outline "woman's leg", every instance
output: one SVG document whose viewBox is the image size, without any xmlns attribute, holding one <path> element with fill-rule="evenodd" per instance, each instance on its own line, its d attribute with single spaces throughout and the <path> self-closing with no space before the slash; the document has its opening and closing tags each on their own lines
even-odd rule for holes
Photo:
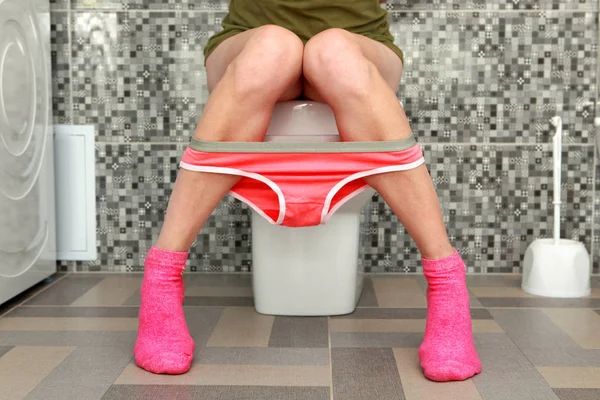
<svg viewBox="0 0 600 400">
<path fill-rule="evenodd" d="M 378 191 L 406 228 L 418 247 L 423 259 L 424 272 L 428 280 L 428 316 L 424 342 L 420 349 L 421 363 L 428 378 L 441 381 L 466 379 L 479 372 L 481 367 L 473 342 L 468 293 L 466 288 L 464 264 L 451 245 L 446 232 L 438 199 L 426 166 L 422 165 L 416 169 L 377 175 L 367 178 L 367 182 Z M 401 139 L 410 135 L 411 131 L 407 118 L 396 96 L 396 89 L 402 73 L 402 64 L 397 55 L 384 45 L 362 36 L 337 29 L 331 29 L 314 36 L 304 47 L 303 72 L 306 80 L 305 95 L 327 103 L 332 107 L 343 141 L 377 141 Z"/>
<path fill-rule="evenodd" d="M 223 197 L 240 178 L 227 175 L 196 172 L 181 169 L 175 183 L 159 238 L 146 257 L 141 294 L 138 335 L 134 351 L 137 364 L 150 372 L 175 374 L 187 372 L 191 366 L 194 344 L 187 327 L 182 307 L 184 292 L 182 276 L 189 249 L 204 223 Z M 303 43 L 292 33 L 276 26 L 264 26 L 229 38 L 217 47 L 207 60 L 208 82 L 211 94 L 193 136 L 208 141 L 262 141 L 268 127 L 273 107 L 278 100 L 288 100 L 300 95 Z"/>
<path fill-rule="evenodd" d="M 411 135 L 411 130 L 406 115 L 396 96 L 396 92 L 402 73 L 402 63 L 398 56 L 384 45 L 365 37 L 341 30 L 332 29 L 315 36 L 306 45 L 303 64 L 306 83 L 304 90 L 306 96 L 328 103 L 333 109 L 342 139 L 348 141 L 377 141 L 401 139 Z M 454 252 L 446 232 L 438 199 L 426 166 L 422 165 L 414 170 L 377 175 L 367 178 L 367 182 L 378 191 L 401 221 L 415 242 L 423 257 L 435 259 L 450 255 Z"/>
<path fill-rule="evenodd" d="M 262 141 L 267 130 L 274 105 L 278 101 L 290 100 L 301 95 L 302 43 L 295 34 L 277 26 L 265 26 L 238 34 L 221 43 L 209 56 L 206 63 L 210 95 L 194 134 L 196 138 L 209 141 Z M 188 251 L 204 223 L 221 200 L 239 178 L 234 176 L 196 172 L 181 169 L 176 180 L 156 247 L 173 251 Z"/>
</svg>

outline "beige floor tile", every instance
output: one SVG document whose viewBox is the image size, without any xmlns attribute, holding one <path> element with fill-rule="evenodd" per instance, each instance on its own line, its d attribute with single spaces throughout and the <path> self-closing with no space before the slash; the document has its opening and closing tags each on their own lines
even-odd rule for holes
<svg viewBox="0 0 600 400">
<path fill-rule="evenodd" d="M 54 284 L 50 284 L 42 291 L 25 302 L 24 305 L 31 306 L 65 306 L 70 305 L 76 300 L 102 281 L 105 277 L 100 275 L 78 274 L 68 274 L 65 278 L 57 280 Z"/>
<path fill-rule="evenodd" d="M 0 360 L 0 399 L 5 400 L 21 400 L 29 393 L 55 368 L 68 356 L 72 353 L 75 347 L 49 347 L 37 346 L 27 347 L 23 346 L 14 348 L 5 354 Z"/>
<path fill-rule="evenodd" d="M 497 323 L 497 322 L 493 320 L 488 320 L 474 319 L 472 320 L 473 328 L 473 333 L 500 333 L 504 332 L 501 327 Z"/>
<path fill-rule="evenodd" d="M 600 388 L 600 367 L 537 367 L 538 370 L 552 388 Z"/>
<path fill-rule="evenodd" d="M 267 347 L 269 342 L 271 332 L 275 317 L 258 314 L 253 307 L 230 307 L 224 309 L 208 341 L 207 346 L 216 347 L 216 346 L 233 347 Z"/>
<path fill-rule="evenodd" d="M 600 349 L 600 316 L 595 311 L 588 309 L 544 309 L 543 312 L 557 325 L 584 349 Z"/>
<path fill-rule="evenodd" d="M 16 318 L 4 318 L 0 319 L 0 331 L 136 331 L 138 326 L 138 318 L 40 318 L 35 317 L 29 318 L 14 317 Z"/>
<path fill-rule="evenodd" d="M 434 399 L 455 400 L 482 400 L 472 380 L 471 379 L 460 382 L 447 382 L 442 384 L 430 381 L 424 377 L 419 361 L 417 349 L 401 349 L 395 348 L 393 350 L 405 395 L 406 400 L 430 400 Z"/>
<path fill-rule="evenodd" d="M 373 278 L 372 281 L 378 303 L 380 307 L 416 308 L 427 306 L 426 299 L 424 291 L 416 280 L 411 278 L 397 278 L 386 277 L 384 278 Z"/>
<path fill-rule="evenodd" d="M 502 286 L 494 287 L 489 286 L 487 287 L 469 287 L 469 290 L 477 297 L 535 297 L 525 292 L 521 288 L 517 287 L 500 287 Z"/>
<path fill-rule="evenodd" d="M 252 287 L 207 287 L 191 286 L 186 289 L 186 296 L 213 297 L 253 297 Z"/>
<path fill-rule="evenodd" d="M 181 375 L 157 375 L 149 373 L 131 363 L 116 380 L 115 384 L 164 385 L 229 385 L 236 386 L 240 385 L 259 386 L 330 386 L 330 371 L 329 366 L 285 366 L 279 365 L 275 366 L 267 365 L 204 365 L 194 364 L 188 373 Z"/>
<path fill-rule="evenodd" d="M 71 305 L 78 306 L 116 306 L 121 305 L 137 291 L 141 287 L 142 277 L 120 277 L 107 277 L 100 282 L 74 301 Z"/>
<path fill-rule="evenodd" d="M 592 288 L 591 291 L 590 295 L 589 295 L 585 297 L 592 298 L 600 298 L 600 288 L 596 287 L 597 288 Z"/>
<path fill-rule="evenodd" d="M 501 276 L 506 280 L 521 281 L 522 279 L 522 275 L 520 274 L 502 274 Z"/>
</svg>

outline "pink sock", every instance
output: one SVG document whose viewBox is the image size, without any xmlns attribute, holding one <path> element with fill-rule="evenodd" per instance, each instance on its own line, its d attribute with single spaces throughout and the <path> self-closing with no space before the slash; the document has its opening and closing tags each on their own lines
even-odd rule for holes
<svg viewBox="0 0 600 400">
<path fill-rule="evenodd" d="M 470 313 L 469 296 L 466 285 L 466 267 L 460 255 L 455 251 L 453 255 L 439 260 L 432 260 L 422 259 L 424 274 L 428 282 L 427 295 L 428 311 L 424 339 L 419 349 L 419 355 L 425 376 L 431 380 L 443 382 L 467 379 L 481 372 L 481 364 L 473 341 L 472 324 Z"/>
<path fill-rule="evenodd" d="M 179 374 L 187 372 L 190 368 L 194 350 L 194 342 L 189 333 L 183 310 L 184 290 L 184 284 L 182 276 L 188 256 L 188 252 L 174 252 L 161 250 L 153 246 L 146 256 L 145 263 L 144 277 L 141 289 L 141 304 L 139 314 L 138 334 L 134 349 L 135 360 L 138 366 L 150 372 L 156 373 Z"/>
</svg>

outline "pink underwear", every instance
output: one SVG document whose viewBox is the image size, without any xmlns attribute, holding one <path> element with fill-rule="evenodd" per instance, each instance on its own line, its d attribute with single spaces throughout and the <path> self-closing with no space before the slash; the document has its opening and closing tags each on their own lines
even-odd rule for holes
<svg viewBox="0 0 600 400">
<path fill-rule="evenodd" d="M 240 176 L 238 183 L 232 187 L 230 194 L 248 205 L 271 223 L 291 227 L 313 226 L 325 223 L 337 209 L 350 199 L 369 187 L 363 178 L 376 174 L 413 169 L 424 163 L 422 151 L 412 135 L 399 141 L 376 142 L 291 143 L 271 142 L 207 142 L 194 139 L 184 153 L 180 166 L 187 170 Z"/>
</svg>

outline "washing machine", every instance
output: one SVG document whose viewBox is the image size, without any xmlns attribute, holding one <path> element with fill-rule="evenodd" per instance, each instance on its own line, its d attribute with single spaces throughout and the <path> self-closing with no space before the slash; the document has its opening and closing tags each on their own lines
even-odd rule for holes
<svg viewBox="0 0 600 400">
<path fill-rule="evenodd" d="M 0 0 L 0 305 L 56 272 L 56 249 L 53 150 L 51 117 L 50 60 L 50 25 L 49 0 Z"/>
</svg>

